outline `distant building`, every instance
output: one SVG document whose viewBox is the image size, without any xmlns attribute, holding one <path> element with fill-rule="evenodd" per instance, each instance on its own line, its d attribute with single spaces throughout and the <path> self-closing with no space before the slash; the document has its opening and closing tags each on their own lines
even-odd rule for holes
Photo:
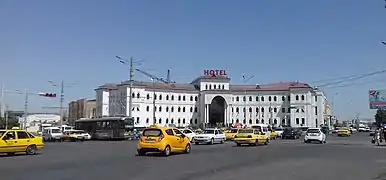
<svg viewBox="0 0 386 180">
<path fill-rule="evenodd" d="M 17 111 L 7 110 L 9 111 L 5 111 L 5 113 L 8 117 L 9 118 L 18 120 L 17 119 L 24 116 L 24 111 Z"/>
<path fill-rule="evenodd" d="M 71 124 L 72 124 L 77 120 L 81 118 L 91 118 L 96 117 L 96 100 L 78 99 L 80 100 L 76 100 L 69 103 L 68 114 L 68 123 Z"/>
<path fill-rule="evenodd" d="M 186 126 L 190 125 L 197 126 L 213 126 L 219 124 L 227 125 L 237 123 L 242 123 L 248 125 L 260 123 L 269 124 L 277 126 L 282 125 L 289 125 L 295 127 L 317 127 L 327 123 L 323 113 L 324 111 L 326 98 L 324 93 L 305 83 L 295 82 L 283 82 L 261 85 L 257 84 L 241 85 L 235 85 L 230 83 L 230 79 L 226 76 L 205 75 L 199 77 L 190 83 L 175 83 L 171 84 L 133 81 L 132 86 L 132 91 L 130 95 L 129 87 L 129 82 L 123 82 L 120 84 L 107 84 L 95 89 L 96 93 L 96 100 L 97 116 L 108 116 L 129 115 L 132 111 L 132 116 L 135 120 L 135 125 L 139 127 L 147 127 L 156 123 L 161 125 L 174 124 L 177 126 Z M 130 111 L 129 107 L 129 99 L 131 95 L 132 99 L 132 107 Z"/>
<path fill-rule="evenodd" d="M 41 127 L 42 124 L 48 124 L 53 125 L 59 123 L 60 119 L 60 115 L 58 114 L 37 113 L 36 113 L 31 113 L 27 115 L 27 121 L 25 121 L 25 117 L 19 117 L 19 122 L 20 124 L 24 124 L 25 122 L 25 128 L 30 132 L 37 132 L 42 130 Z"/>
</svg>

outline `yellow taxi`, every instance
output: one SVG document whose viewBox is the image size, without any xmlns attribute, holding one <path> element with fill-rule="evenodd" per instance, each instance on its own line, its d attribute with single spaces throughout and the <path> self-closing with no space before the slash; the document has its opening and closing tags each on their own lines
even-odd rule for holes
<svg viewBox="0 0 386 180">
<path fill-rule="evenodd" d="M 13 129 L 5 130 L 0 130 L 0 153 L 5 153 L 9 155 L 12 155 L 16 153 L 24 152 L 28 154 L 29 155 L 33 155 L 44 148 L 44 145 L 42 137 L 38 136 L 36 136 L 24 130 L 21 130 L 17 128 L 11 128 Z"/>
<path fill-rule="evenodd" d="M 273 130 L 271 130 L 270 133 L 270 139 L 276 139 L 278 136 L 277 132 L 276 132 Z"/>
<path fill-rule="evenodd" d="M 338 136 L 350 136 L 351 134 L 350 129 L 348 128 L 340 128 L 338 131 Z"/>
<path fill-rule="evenodd" d="M 244 144 L 253 145 L 255 146 L 261 144 L 268 145 L 269 141 L 269 140 L 265 134 L 256 129 L 240 129 L 236 135 L 235 136 L 233 140 L 237 145 L 238 146 L 240 146 Z"/>
<path fill-rule="evenodd" d="M 235 135 L 237 134 L 239 129 L 231 128 L 233 129 L 231 129 L 226 132 L 225 131 L 226 140 L 233 140 Z"/>
<path fill-rule="evenodd" d="M 139 156 L 143 156 L 150 152 L 157 152 L 161 153 L 165 156 L 169 156 L 172 153 L 180 152 L 183 153 L 191 153 L 191 145 L 189 139 L 180 131 L 176 128 L 170 127 L 159 127 L 155 125 L 148 128 L 144 129 L 141 136 L 137 146 L 137 151 Z"/>
</svg>

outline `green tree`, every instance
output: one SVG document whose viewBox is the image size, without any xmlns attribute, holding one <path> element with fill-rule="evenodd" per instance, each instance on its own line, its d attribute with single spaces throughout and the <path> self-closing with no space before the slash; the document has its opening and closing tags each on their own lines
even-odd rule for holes
<svg viewBox="0 0 386 180">
<path fill-rule="evenodd" d="M 386 124 L 386 110 L 384 110 L 378 109 L 375 115 L 375 117 L 376 125 L 379 126 L 382 124 Z"/>
<path fill-rule="evenodd" d="M 21 125 L 18 123 L 18 119 L 14 118 L 8 118 L 8 128 L 17 127 L 18 127 Z M 5 118 L 1 117 L 0 118 L 0 129 L 5 129 L 6 125 L 6 121 Z"/>
</svg>

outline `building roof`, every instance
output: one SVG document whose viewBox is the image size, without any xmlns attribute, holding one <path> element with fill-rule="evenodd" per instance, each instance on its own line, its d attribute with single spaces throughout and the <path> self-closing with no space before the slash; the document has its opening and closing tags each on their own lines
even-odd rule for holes
<svg viewBox="0 0 386 180">
<path fill-rule="evenodd" d="M 117 89 L 117 86 L 120 84 L 112 83 L 108 83 L 103 85 L 102 85 L 95 89 L 93 90 L 110 90 Z"/>
<path fill-rule="evenodd" d="M 229 90 L 233 92 L 243 92 L 248 91 L 246 92 L 261 91 L 286 91 L 304 89 L 309 88 L 313 88 L 306 83 L 296 82 L 278 82 L 280 83 L 275 83 L 260 85 L 231 85 L 229 86 Z M 197 87 L 193 84 L 184 84 L 178 83 L 168 84 L 156 82 L 155 83 L 151 82 L 134 81 L 133 83 L 133 87 L 148 89 L 164 90 L 171 91 L 199 91 L 199 88 Z M 116 86 L 116 87 L 123 86 L 128 86 L 130 82 L 126 81 Z M 223 91 L 225 90 L 217 89 L 212 89 L 209 91 Z"/>
</svg>

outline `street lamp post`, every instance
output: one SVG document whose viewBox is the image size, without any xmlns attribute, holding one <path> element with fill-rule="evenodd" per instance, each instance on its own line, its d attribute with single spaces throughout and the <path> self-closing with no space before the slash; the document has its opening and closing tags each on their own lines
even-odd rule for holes
<svg viewBox="0 0 386 180">
<path fill-rule="evenodd" d="M 57 87 L 60 86 L 60 109 L 59 107 L 60 113 L 59 111 L 60 117 L 60 125 L 62 128 L 64 116 L 63 110 L 64 96 L 64 89 L 70 87 L 71 87 L 76 84 L 75 83 L 65 84 L 64 80 L 61 80 L 61 81 L 60 85 L 58 85 L 52 81 L 48 81 L 53 87 Z"/>
<path fill-rule="evenodd" d="M 150 79 L 152 80 L 153 94 L 153 124 L 156 124 L 156 99 L 155 84 L 155 80 L 154 78 Z"/>
<path fill-rule="evenodd" d="M 253 78 L 254 78 L 254 75 L 253 75 L 249 77 L 248 77 L 244 75 L 242 76 L 243 78 L 243 84 L 245 85 L 244 96 L 243 101 L 244 99 L 244 119 L 246 123 L 247 119 L 247 114 L 246 116 L 247 110 L 247 90 L 246 83 Z"/>
<path fill-rule="evenodd" d="M 140 64 L 140 61 L 136 62 L 134 62 L 133 58 L 130 58 L 130 60 L 127 60 L 119 56 L 114 56 L 121 61 L 118 61 L 122 64 L 124 64 L 129 66 L 129 104 L 128 108 L 129 112 L 129 117 L 132 117 L 132 91 L 134 75 L 134 65 L 135 63 Z"/>
</svg>

